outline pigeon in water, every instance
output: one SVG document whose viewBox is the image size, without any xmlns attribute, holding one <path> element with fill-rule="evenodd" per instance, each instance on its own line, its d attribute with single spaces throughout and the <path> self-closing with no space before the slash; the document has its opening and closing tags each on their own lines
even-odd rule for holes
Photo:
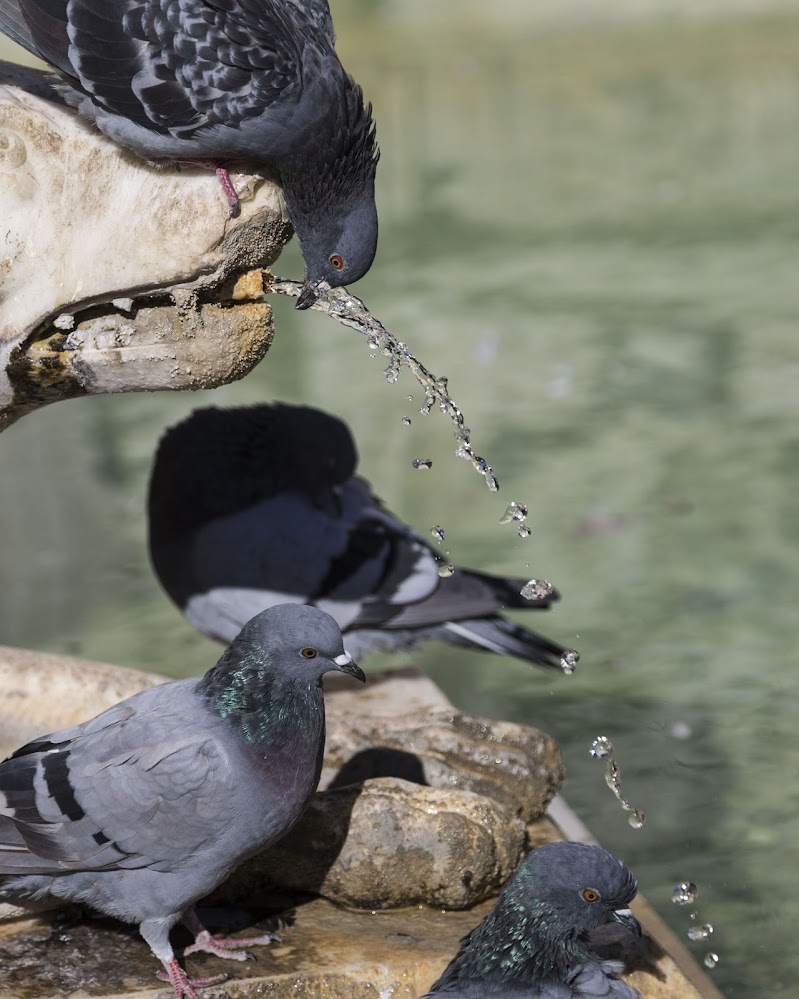
<svg viewBox="0 0 799 999">
<path fill-rule="evenodd" d="M 128 698 L 84 724 L 33 740 L 0 765 L 0 898 L 51 895 L 139 925 L 140 932 L 164 967 L 177 999 L 198 999 L 194 986 L 219 983 L 219 978 L 190 982 L 169 944 L 170 930 L 181 918 L 196 939 L 184 953 L 202 951 L 242 960 L 244 946 L 269 942 L 269 936 L 245 941 L 211 937 L 191 907 L 226 878 L 236 866 L 283 835 L 300 817 L 320 778 L 326 721 L 320 680 L 325 672 L 336 670 L 366 679 L 343 646 L 340 629 L 328 615 L 318 609 L 291 604 L 273 607 L 249 621 L 206 676 L 166 683 Z"/>
<path fill-rule="evenodd" d="M 602 961 L 591 951 L 586 934 L 605 923 L 618 922 L 640 936 L 642 930 L 627 907 L 638 891 L 635 879 L 625 864 L 600 847 L 560 841 L 532 850 L 503 888 L 494 909 L 462 940 L 459 952 L 423 999 L 439 995 L 453 999 L 641 999 L 639 992 L 616 977 L 622 966 L 618 961 Z"/>
<path fill-rule="evenodd" d="M 378 155 L 370 104 L 364 104 L 361 89 L 343 69 L 334 49 L 334 33 L 327 0 L 0 0 L 0 31 L 59 70 L 66 82 L 66 99 L 108 136 L 150 160 L 170 158 L 216 168 L 235 213 L 238 202 L 223 163 L 233 158 L 270 164 L 280 176 L 289 215 L 300 242 L 308 273 L 297 307 L 306 309 L 328 288 L 355 282 L 370 269 L 376 250 L 378 228 L 373 185 Z"/>
<path fill-rule="evenodd" d="M 230 409 L 203 408 L 166 433 L 158 447 L 149 490 L 149 542 L 152 561 L 161 583 L 189 619 L 204 634 L 228 642 L 246 620 L 265 607 L 288 600 L 317 605 L 336 618 L 356 658 L 374 650 L 404 649 L 423 637 L 442 639 L 457 645 L 504 654 L 560 670 L 565 648 L 500 616 L 500 608 L 547 608 L 557 593 L 533 602 L 519 595 L 524 579 L 497 577 L 464 569 L 442 579 L 440 557 L 427 542 L 384 508 L 365 480 L 354 476 L 358 455 L 350 431 L 340 419 L 309 407 L 276 404 Z"/>
</svg>

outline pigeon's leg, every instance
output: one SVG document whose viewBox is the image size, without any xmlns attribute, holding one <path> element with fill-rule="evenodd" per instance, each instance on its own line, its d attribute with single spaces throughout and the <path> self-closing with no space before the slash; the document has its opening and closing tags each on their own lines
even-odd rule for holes
<svg viewBox="0 0 799 999">
<path fill-rule="evenodd" d="M 223 974 L 200 979 L 189 979 L 186 973 L 180 966 L 169 942 L 169 933 L 176 920 L 175 918 L 147 920 L 140 925 L 139 929 L 142 936 L 153 952 L 163 965 L 165 970 L 157 972 L 157 976 L 160 980 L 169 982 L 174 990 L 175 999 L 201 999 L 195 988 L 217 985 L 227 980 L 228 974 Z"/>
<path fill-rule="evenodd" d="M 179 166 L 196 167 L 212 170 L 215 172 L 230 207 L 230 218 L 237 218 L 240 212 L 240 204 L 237 193 L 230 178 L 227 168 L 217 161 L 213 160 L 193 159 L 189 160 L 178 160 Z"/>
<path fill-rule="evenodd" d="M 183 956 L 198 952 L 205 952 L 213 954 L 221 958 L 243 961 L 250 957 L 245 948 L 252 946 L 259 946 L 281 941 L 277 933 L 267 933 L 260 936 L 245 938 L 214 937 L 202 924 L 193 907 L 187 911 L 182 920 L 184 924 L 195 937 L 195 942 L 183 950 Z"/>
</svg>

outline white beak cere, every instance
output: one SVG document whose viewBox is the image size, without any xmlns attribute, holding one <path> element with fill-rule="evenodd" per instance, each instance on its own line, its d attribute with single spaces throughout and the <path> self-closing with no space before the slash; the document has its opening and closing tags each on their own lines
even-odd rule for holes
<svg viewBox="0 0 799 999">
<path fill-rule="evenodd" d="M 336 657 L 333 661 L 338 666 L 344 666 L 349 664 L 353 662 L 352 656 L 346 652 L 345 653 Z"/>
</svg>

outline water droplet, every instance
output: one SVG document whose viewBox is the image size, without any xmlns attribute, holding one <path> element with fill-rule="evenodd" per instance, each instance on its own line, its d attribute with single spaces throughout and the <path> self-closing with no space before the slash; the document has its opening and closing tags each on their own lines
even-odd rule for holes
<svg viewBox="0 0 799 999">
<path fill-rule="evenodd" d="M 406 401 L 411 402 L 413 401 L 413 396 L 412 394 L 408 394 L 406 397 Z"/>
<path fill-rule="evenodd" d="M 554 588 L 552 584 L 546 580 L 533 579 L 528 581 L 521 589 L 520 594 L 528 600 L 537 600 L 544 599 L 552 593 Z"/>
<path fill-rule="evenodd" d="M 596 759 L 606 759 L 613 753 L 613 744 L 606 736 L 599 736 L 592 743 L 589 751 L 591 756 Z"/>
<path fill-rule="evenodd" d="M 408 426 L 412 424 L 411 418 L 406 416 L 402 418 L 402 421 L 403 425 Z"/>
<path fill-rule="evenodd" d="M 714 931 L 713 924 L 705 923 L 698 926 L 689 928 L 687 932 L 688 938 L 692 941 L 700 941 L 707 940 Z"/>
<path fill-rule="evenodd" d="M 643 827 L 647 818 L 644 813 L 638 810 L 636 810 L 628 815 L 628 824 L 634 829 L 639 829 Z"/>
<path fill-rule="evenodd" d="M 710 969 L 714 968 L 718 965 L 719 961 L 719 957 L 717 953 L 713 952 L 709 952 L 704 958 L 703 962 L 706 967 Z"/>
<path fill-rule="evenodd" d="M 568 649 L 563 652 L 561 656 L 561 668 L 566 675 L 572 675 L 575 671 L 578 663 L 580 659 L 580 655 L 578 651 L 573 649 Z"/>
<path fill-rule="evenodd" d="M 412 460 L 412 464 L 415 469 L 423 470 L 427 470 L 431 468 L 433 463 L 431 459 L 425 459 L 417 458 Z"/>
<path fill-rule="evenodd" d="M 374 351 L 378 348 L 380 341 L 376 336 L 370 336 L 368 339 L 368 345 L 369 349 Z"/>
<path fill-rule="evenodd" d="M 511 501 L 507 507 L 502 517 L 498 523 L 505 524 L 513 522 L 520 522 L 524 521 L 528 514 L 528 507 L 515 501 Z"/>
<path fill-rule="evenodd" d="M 395 357 L 390 364 L 386 368 L 384 372 L 386 380 L 389 384 L 394 384 L 398 381 L 400 370 L 399 362 Z"/>
<path fill-rule="evenodd" d="M 435 525 L 430 531 L 431 535 L 436 539 L 439 544 L 445 539 L 445 532 L 443 528 L 439 525 Z"/>
<path fill-rule="evenodd" d="M 674 886 L 671 899 L 673 903 L 681 906 L 694 904 L 698 894 L 697 884 L 690 882 L 681 882 Z"/>
<path fill-rule="evenodd" d="M 532 533 L 530 528 L 526 525 L 522 524 L 518 528 L 518 536 L 523 539 L 529 537 Z"/>
<path fill-rule="evenodd" d="M 438 575 L 443 578 L 451 577 L 454 574 L 455 570 L 454 566 L 448 563 L 443 563 L 438 566 Z"/>
</svg>

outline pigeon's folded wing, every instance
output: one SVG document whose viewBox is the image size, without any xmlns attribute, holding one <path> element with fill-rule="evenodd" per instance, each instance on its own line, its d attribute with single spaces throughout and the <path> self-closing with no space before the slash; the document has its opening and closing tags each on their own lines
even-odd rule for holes
<svg viewBox="0 0 799 999">
<path fill-rule="evenodd" d="M 620 962 L 611 962 L 588 962 L 575 969 L 569 978 L 569 984 L 571 988 L 571 995 L 576 999 L 642 999 L 637 990 L 628 985 L 615 975 L 624 967 Z"/>
<path fill-rule="evenodd" d="M 300 493 L 286 492 L 227 517 L 218 518 L 199 530 L 191 545 L 190 570 L 194 595 L 186 601 L 186 613 L 207 633 L 212 616 L 221 628 L 238 610 L 238 628 L 255 612 L 277 603 L 295 601 L 313 603 L 334 616 L 343 629 L 356 620 L 374 622 L 390 618 L 408 604 L 423 600 L 434 592 L 439 583 L 435 554 L 409 528 L 374 506 L 366 484 L 354 478 L 341 487 L 335 512 L 318 508 Z"/>
<path fill-rule="evenodd" d="M 0 20 L 18 26 L 21 12 L 33 50 L 74 79 L 104 108 L 152 131 L 184 137 L 201 128 L 221 122 L 231 126 L 259 114 L 299 80 L 298 24 L 305 18 L 299 6 L 251 0 L 217 0 L 214 5 L 163 0 L 0 0 Z M 324 21 L 324 10 L 316 15 Z"/>
<path fill-rule="evenodd" d="M 6 817 L 0 832 L 0 874 L 148 867 L 165 871 L 184 858 L 195 854 L 218 833 L 218 825 L 224 815 L 229 763 L 212 736 L 186 723 L 179 713 L 136 712 L 134 699 L 99 716 L 87 725 L 29 743 L 0 766 L 0 817 Z M 15 835 L 4 832 L 11 825 Z"/>
</svg>

